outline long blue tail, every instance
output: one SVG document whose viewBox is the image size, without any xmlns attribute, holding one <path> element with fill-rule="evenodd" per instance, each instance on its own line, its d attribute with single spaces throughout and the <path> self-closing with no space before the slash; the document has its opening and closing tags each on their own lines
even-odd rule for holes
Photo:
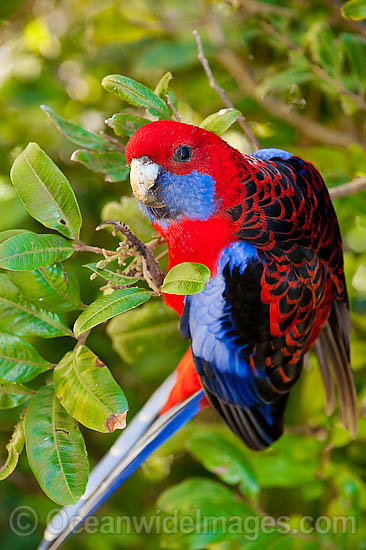
<svg viewBox="0 0 366 550">
<path fill-rule="evenodd" d="M 200 401 L 204 395 L 202 389 L 157 419 L 162 404 L 169 393 L 175 379 L 175 372 L 162 385 L 153 395 L 104 457 L 91 472 L 85 493 L 77 504 L 63 508 L 51 521 L 44 532 L 44 538 L 37 550 L 57 550 L 63 543 L 85 520 L 92 513 L 159 447 L 186 423 L 198 413 Z"/>
</svg>

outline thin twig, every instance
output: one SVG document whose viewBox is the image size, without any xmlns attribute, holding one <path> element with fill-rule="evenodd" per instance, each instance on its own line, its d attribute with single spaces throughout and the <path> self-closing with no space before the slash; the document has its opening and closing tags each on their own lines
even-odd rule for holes
<svg viewBox="0 0 366 550">
<path fill-rule="evenodd" d="M 160 254 L 155 257 L 156 261 L 158 261 L 162 259 L 163 258 L 168 255 L 168 251 L 169 252 L 167 248 L 164 250 L 163 250 Z"/>
<path fill-rule="evenodd" d="M 231 102 L 224 89 L 219 86 L 216 81 L 211 70 L 209 63 L 204 53 L 202 42 L 201 38 L 197 30 L 194 30 L 193 33 L 197 46 L 198 52 L 198 58 L 205 72 L 209 82 L 210 87 L 214 89 L 220 97 L 225 105 L 229 108 L 233 109 L 235 108 L 232 102 Z M 249 127 L 245 118 L 241 113 L 237 119 L 239 124 L 248 138 L 255 150 L 259 149 L 259 144 L 257 140 Z"/>
<path fill-rule="evenodd" d="M 360 177 L 356 178 L 350 182 L 335 187 L 329 188 L 329 192 L 332 199 L 336 199 L 342 197 L 354 194 L 360 191 L 366 191 L 366 177 Z"/>
<path fill-rule="evenodd" d="M 116 138 L 104 132 L 100 132 L 101 136 L 114 146 L 117 150 L 123 154 L 124 154 L 125 150 L 125 145 L 120 141 Z"/>
<path fill-rule="evenodd" d="M 323 447 L 320 458 L 320 465 L 318 470 L 315 474 L 315 478 L 317 479 L 321 479 L 324 475 L 324 471 L 326 467 L 329 462 L 332 451 L 334 448 L 334 443 L 330 441 L 328 441 L 324 447 Z M 329 437 L 329 432 L 328 435 Z"/>
<path fill-rule="evenodd" d="M 116 251 L 107 250 L 103 248 L 87 245 L 80 240 L 76 238 L 76 243 L 73 245 L 76 251 L 90 252 L 102 255 L 106 258 L 110 257 L 108 256 L 116 255 Z"/>
<path fill-rule="evenodd" d="M 167 94 L 165 95 L 168 107 L 169 107 L 177 121 L 180 122 L 181 122 L 181 118 L 177 110 L 174 105 L 172 100 L 169 94 Z"/>
<path fill-rule="evenodd" d="M 158 236 L 156 236 L 150 241 L 144 244 L 151 250 L 154 250 L 164 244 L 166 244 L 164 239 L 162 237 Z"/>
<path fill-rule="evenodd" d="M 307 436 L 314 436 L 320 439 L 326 439 L 328 432 L 324 427 L 316 425 L 294 425 L 292 426 L 286 426 L 285 433 L 300 435 Z"/>
</svg>

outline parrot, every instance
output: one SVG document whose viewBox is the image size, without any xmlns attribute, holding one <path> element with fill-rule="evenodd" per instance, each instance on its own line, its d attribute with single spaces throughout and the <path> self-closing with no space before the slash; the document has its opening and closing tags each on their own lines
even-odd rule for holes
<svg viewBox="0 0 366 550">
<path fill-rule="evenodd" d="M 324 387 L 327 414 L 334 412 L 337 390 L 341 422 L 355 438 L 357 423 L 357 400 L 350 362 L 350 317 L 343 263 L 342 240 L 336 215 L 326 186 L 319 172 L 312 163 L 281 149 L 260 149 L 249 155 L 243 154 L 214 133 L 194 125 L 171 120 L 149 122 L 134 132 L 127 143 L 125 154 L 130 170 L 131 187 L 140 207 L 168 246 L 168 270 L 184 262 L 203 263 L 212 274 L 202 293 L 187 295 L 164 294 L 164 302 L 179 314 L 181 336 L 189 340 L 190 346 L 174 372 L 154 394 L 91 474 L 85 494 L 78 504 L 64 509 L 65 518 L 60 529 L 56 524 L 59 516 L 47 528 L 39 550 L 55 550 L 149 455 L 202 409 L 210 405 L 232 432 L 254 451 L 264 450 L 279 438 L 284 430 L 284 416 L 290 391 L 301 375 L 305 355 L 312 347 L 316 354 Z"/>
</svg>

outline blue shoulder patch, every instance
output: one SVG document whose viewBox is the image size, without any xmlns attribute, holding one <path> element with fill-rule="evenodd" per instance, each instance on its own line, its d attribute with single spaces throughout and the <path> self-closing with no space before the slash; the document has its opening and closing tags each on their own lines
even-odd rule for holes
<svg viewBox="0 0 366 550">
<path fill-rule="evenodd" d="M 286 160 L 294 156 L 290 153 L 284 150 L 275 148 L 268 148 L 266 149 L 262 149 L 255 151 L 250 156 L 254 156 L 262 160 L 270 160 L 275 157 L 278 157 L 284 160 Z"/>
</svg>

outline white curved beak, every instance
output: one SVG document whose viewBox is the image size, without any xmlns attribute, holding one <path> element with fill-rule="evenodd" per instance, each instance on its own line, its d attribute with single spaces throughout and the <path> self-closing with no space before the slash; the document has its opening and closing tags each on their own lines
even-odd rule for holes
<svg viewBox="0 0 366 550">
<path fill-rule="evenodd" d="M 142 202 L 148 203 L 149 202 L 148 192 L 154 185 L 158 176 L 160 166 L 153 162 L 148 157 L 144 156 L 142 157 L 132 159 L 130 169 L 130 181 L 133 192 L 136 198 Z"/>
</svg>

